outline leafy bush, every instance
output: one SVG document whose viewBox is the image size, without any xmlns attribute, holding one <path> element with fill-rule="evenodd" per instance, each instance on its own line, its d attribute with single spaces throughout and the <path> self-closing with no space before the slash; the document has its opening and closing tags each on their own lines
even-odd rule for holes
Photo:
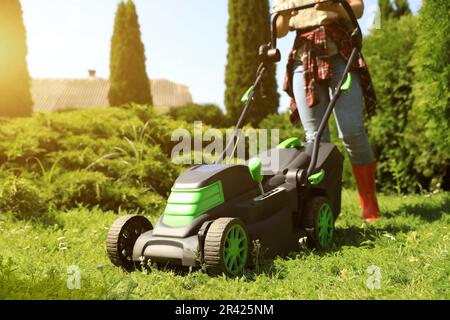
<svg viewBox="0 0 450 320">
<path fill-rule="evenodd" d="M 396 20 L 385 21 L 382 29 L 372 30 L 370 35 L 365 38 L 364 49 L 375 87 L 379 103 L 376 116 L 372 118 L 369 124 L 369 135 L 378 163 L 378 182 L 381 188 L 386 191 L 414 191 L 416 187 L 416 177 L 412 167 L 412 152 L 405 144 L 404 135 L 406 128 L 409 124 L 409 115 L 413 102 L 412 88 L 414 77 L 414 73 L 410 63 L 413 53 L 413 48 L 415 43 L 417 26 L 417 17 L 408 15 Z"/>
<path fill-rule="evenodd" d="M 116 211 L 121 210 L 131 210 L 152 213 L 161 210 L 165 202 L 163 197 L 143 187 L 134 187 L 127 181 L 114 182 L 114 180 L 99 172 L 92 172 L 83 170 L 64 173 L 56 178 L 52 188 L 54 197 L 53 200 L 59 208 L 70 209 L 80 206 L 91 208 L 97 207 L 105 211 L 110 210 Z"/>
<path fill-rule="evenodd" d="M 137 211 L 155 215 L 165 208 L 166 201 L 164 197 L 147 189 L 135 187 L 131 187 L 125 183 L 116 183 L 118 184 L 111 185 L 106 189 L 106 193 L 101 200 L 101 208 L 104 210 L 121 211 L 119 210 Z"/>
<path fill-rule="evenodd" d="M 441 188 L 445 190 L 450 190 L 450 97 L 449 93 L 450 79 L 450 22 L 449 18 L 450 6 L 449 1 L 424 0 L 419 16 L 417 39 L 412 60 L 412 65 L 416 74 L 413 90 L 415 100 L 410 115 L 409 127 L 406 133 L 407 146 L 413 156 L 413 165 L 417 176 L 417 180 L 422 188 L 431 190 Z"/>
<path fill-rule="evenodd" d="M 117 181 L 127 181 L 132 186 L 137 186 L 147 188 L 162 195 L 166 195 L 169 192 L 172 185 L 179 173 L 179 168 L 173 164 L 167 156 L 163 154 L 158 146 L 145 147 L 142 155 L 135 156 L 128 154 L 126 150 L 122 149 L 118 152 L 108 154 L 94 162 L 87 168 L 101 172 Z"/>
<path fill-rule="evenodd" d="M 289 138 L 294 137 L 298 137 L 304 140 L 304 133 L 303 129 L 299 126 L 295 126 L 291 124 L 288 113 L 284 113 L 280 114 L 271 114 L 259 123 L 259 128 L 268 130 L 277 129 L 280 131 L 280 141 L 283 141 Z"/>
<path fill-rule="evenodd" d="M 111 179 L 99 172 L 91 172 L 84 170 L 78 171 L 69 171 L 58 176 L 53 183 L 53 199 L 60 208 L 71 208 L 76 207 L 79 205 L 94 206 L 100 203 L 101 198 L 104 193 L 107 186 L 112 183 Z"/>
<path fill-rule="evenodd" d="M 8 212 L 12 212 L 14 216 L 20 219 L 33 219 L 42 217 L 48 210 L 47 198 L 37 185 L 32 180 L 11 175 L 1 181 L 0 188 L 0 212 L 4 213 Z"/>
<path fill-rule="evenodd" d="M 169 111 L 168 115 L 175 119 L 184 121 L 189 123 L 193 123 L 196 121 L 202 121 L 204 124 L 213 126 L 217 128 L 227 127 L 227 121 L 226 117 L 221 109 L 216 105 L 209 104 L 205 105 L 190 104 L 185 106 L 177 108 L 173 108 Z"/>
<path fill-rule="evenodd" d="M 449 51 L 450 45 L 449 40 L 450 24 L 448 19 L 449 3 L 433 0 L 426 0 L 423 5 L 418 17 L 406 16 L 398 20 L 386 21 L 382 30 L 375 30 L 365 41 L 366 58 L 369 62 L 380 102 L 378 114 L 370 123 L 370 135 L 379 160 L 379 181 L 382 189 L 400 192 L 409 192 L 439 189 L 450 190 L 450 142 L 449 135 L 450 125 L 449 82 L 450 74 Z"/>
<path fill-rule="evenodd" d="M 92 109 L 50 114 L 35 114 L 32 118 L 3 121 L 0 131 L 0 175 L 9 176 L 8 172 L 13 172 L 21 177 L 21 181 L 26 181 L 48 192 L 46 196 L 54 207 L 67 209 L 79 206 L 93 207 L 97 206 L 107 210 L 116 210 L 123 209 L 153 212 L 160 209 L 174 181 L 182 169 L 170 161 L 171 148 L 178 142 L 171 142 L 172 131 L 181 127 L 192 131 L 192 125 L 160 115 L 156 115 L 152 109 L 144 106 L 131 105 L 127 108 Z M 17 211 L 20 216 L 26 208 L 11 205 L 4 197 L 2 209 Z M 24 194 L 29 196 L 31 207 L 34 200 L 39 208 L 40 199 L 32 196 L 34 188 Z"/>
</svg>

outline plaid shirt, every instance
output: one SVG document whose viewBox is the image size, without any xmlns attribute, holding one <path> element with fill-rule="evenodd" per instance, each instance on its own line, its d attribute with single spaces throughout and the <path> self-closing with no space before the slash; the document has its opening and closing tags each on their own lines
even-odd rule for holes
<svg viewBox="0 0 450 320">
<path fill-rule="evenodd" d="M 297 36 L 295 40 L 293 48 L 289 56 L 286 72 L 284 87 L 284 91 L 291 97 L 290 114 L 290 121 L 295 124 L 299 121 L 299 115 L 293 89 L 293 76 L 295 60 L 295 52 L 300 46 L 304 45 L 304 53 L 302 57 L 306 98 L 308 107 L 312 107 L 316 105 L 320 102 L 320 97 L 317 88 L 317 84 L 324 81 L 329 81 L 333 76 L 333 72 L 328 54 L 327 37 L 331 38 L 337 46 L 340 55 L 347 61 L 350 57 L 352 50 L 352 46 L 351 37 L 345 25 L 345 22 L 339 21 L 326 26 L 320 26 L 309 31 L 303 32 L 297 31 Z M 375 112 L 377 101 L 371 78 L 365 60 L 360 52 L 358 58 L 352 68 L 359 71 L 364 95 L 367 114 L 370 118 Z"/>
</svg>

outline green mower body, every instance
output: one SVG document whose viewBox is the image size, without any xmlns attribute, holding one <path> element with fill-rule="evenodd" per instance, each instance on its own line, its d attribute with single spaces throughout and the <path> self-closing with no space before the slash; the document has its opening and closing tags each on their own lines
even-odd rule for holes
<svg viewBox="0 0 450 320">
<path fill-rule="evenodd" d="M 306 237 L 311 245 L 321 249 L 330 246 L 333 236 L 334 223 L 340 212 L 341 188 L 343 157 L 333 144 L 323 143 L 320 149 L 316 170 L 320 175 L 320 179 L 309 179 L 307 185 L 302 185 L 300 177 L 306 173 L 311 157 L 308 153 L 311 147 L 285 147 L 273 149 L 258 156 L 262 163 L 261 172 L 264 195 L 259 187 L 259 182 L 254 180 L 247 165 L 204 165 L 191 168 L 182 174 L 175 182 L 165 211 L 153 229 L 148 229 L 137 237 L 133 246 L 130 265 L 139 265 L 147 259 L 159 264 L 189 267 L 198 267 L 203 262 L 212 269 L 212 273 L 225 273 L 232 276 L 240 261 L 244 266 L 250 263 L 254 242 L 258 241 L 267 258 L 299 250 L 299 240 Z M 241 257 L 227 257 L 227 240 L 231 248 L 236 243 L 237 249 L 246 253 Z M 332 216 L 320 216 L 320 208 L 310 207 L 318 200 Z M 222 234 L 234 227 L 239 229 L 242 235 L 234 240 L 235 234 Z M 223 230 L 216 226 L 213 234 L 211 228 L 219 222 L 224 223 Z M 234 258 L 234 262 L 228 269 L 225 262 Z M 231 226 L 226 225 L 226 221 L 232 221 Z M 218 266 L 214 267 L 214 258 Z M 243 271 L 239 267 L 236 272 Z"/>
</svg>

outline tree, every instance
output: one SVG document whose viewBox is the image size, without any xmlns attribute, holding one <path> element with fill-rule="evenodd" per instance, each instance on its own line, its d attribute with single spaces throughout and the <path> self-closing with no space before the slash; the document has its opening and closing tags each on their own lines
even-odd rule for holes
<svg viewBox="0 0 450 320">
<path fill-rule="evenodd" d="M 394 0 L 394 6 L 391 1 L 392 0 L 379 0 L 378 2 L 380 10 L 381 16 L 381 18 L 383 22 L 387 21 L 391 19 L 398 19 L 403 16 L 406 15 L 410 15 L 411 11 L 407 0 Z"/>
<path fill-rule="evenodd" d="M 110 105 L 118 105 L 122 104 L 118 102 L 121 96 L 121 92 L 125 90 L 125 85 L 124 81 L 119 77 L 123 74 L 123 70 L 119 70 L 119 67 L 123 68 L 125 63 L 120 63 L 122 59 L 123 55 L 123 49 L 122 47 L 125 40 L 126 26 L 126 7 L 125 3 L 121 1 L 118 5 L 115 17 L 114 29 L 111 41 L 110 58 L 110 87 L 108 96 Z"/>
<path fill-rule="evenodd" d="M 381 15 L 381 19 L 383 22 L 388 20 L 394 18 L 396 14 L 395 10 L 390 0 L 379 0 L 378 3 L 380 10 Z"/>
<path fill-rule="evenodd" d="M 449 1 L 433 0 L 424 0 L 419 16 L 418 34 L 412 62 L 415 73 L 415 82 L 413 88 L 414 102 L 410 117 L 410 126 L 406 137 L 410 151 L 414 156 L 414 167 L 420 177 L 419 181 L 422 187 L 428 189 L 435 189 L 440 187 L 445 190 L 450 190 L 450 98 L 449 94 L 450 72 L 450 21 L 449 17 L 450 5 Z"/>
<path fill-rule="evenodd" d="M 270 42 L 270 29 L 269 4 L 267 0 L 250 0 L 246 1 L 238 0 L 229 0 L 228 46 L 229 44 L 225 80 L 226 87 L 225 96 L 225 103 L 228 117 L 231 121 L 236 122 L 243 107 L 241 100 L 242 96 L 247 90 L 254 80 L 259 62 L 258 53 L 259 46 Z M 249 121 L 255 126 L 268 115 L 277 112 L 278 108 L 279 95 L 277 91 L 277 85 L 275 77 L 275 66 L 270 66 L 264 80 L 264 94 L 265 98 L 260 97 L 259 92 L 256 101 L 255 110 L 249 114 Z"/>
<path fill-rule="evenodd" d="M 110 88 L 108 97 L 110 104 L 116 106 L 131 103 L 148 104 L 152 104 L 150 82 L 146 72 L 146 62 L 144 45 L 141 40 L 141 35 L 136 8 L 132 0 L 125 2 L 120 2 L 116 13 L 113 36 L 111 42 L 110 77 Z"/>
<path fill-rule="evenodd" d="M 30 77 L 26 60 L 27 53 L 26 32 L 22 16 L 22 9 L 19 0 L 3 0 L 0 3 L 0 70 L 0 116 L 11 117 L 28 116 L 32 114 L 32 101 L 30 89 Z"/>
<path fill-rule="evenodd" d="M 394 0 L 394 2 L 396 9 L 396 17 L 398 18 L 405 15 L 411 15 L 412 13 L 411 11 L 407 0 Z"/>
</svg>

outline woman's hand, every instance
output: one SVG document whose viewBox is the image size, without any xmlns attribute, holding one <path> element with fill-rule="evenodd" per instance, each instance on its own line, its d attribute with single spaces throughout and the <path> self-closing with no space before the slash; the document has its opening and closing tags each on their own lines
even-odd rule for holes
<svg viewBox="0 0 450 320">
<path fill-rule="evenodd" d="M 289 20 L 294 16 L 298 14 L 298 11 L 288 11 L 286 12 L 281 14 L 281 15 L 284 19 Z M 283 11 L 288 10 L 295 7 L 295 3 L 291 2 L 286 2 L 281 6 L 279 11 Z"/>
<path fill-rule="evenodd" d="M 316 3 L 315 8 L 316 10 L 329 11 L 336 11 L 338 4 L 328 1 L 324 2 L 323 0 L 315 0 Z"/>
<path fill-rule="evenodd" d="M 278 17 L 277 22 L 277 37 L 280 38 L 286 36 L 289 31 L 289 29 L 290 19 L 294 16 L 298 14 L 298 11 L 288 11 L 284 13 L 283 13 Z M 279 11 L 283 11 L 295 7 L 295 4 L 290 2 L 286 2 L 281 6 Z"/>
</svg>

